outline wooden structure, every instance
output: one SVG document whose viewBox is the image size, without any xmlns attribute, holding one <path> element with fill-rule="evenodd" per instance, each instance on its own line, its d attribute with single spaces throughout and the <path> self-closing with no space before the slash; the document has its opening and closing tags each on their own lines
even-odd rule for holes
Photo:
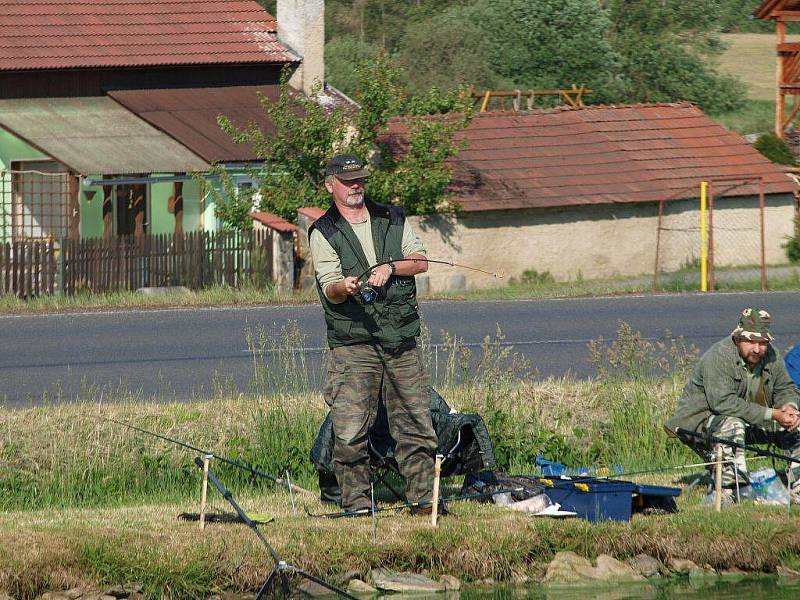
<svg viewBox="0 0 800 600">
<path fill-rule="evenodd" d="M 583 106 L 583 95 L 592 94 L 592 90 L 587 90 L 584 85 L 577 87 L 574 83 L 571 88 L 566 89 L 495 91 L 476 92 L 471 89 L 469 95 L 475 104 L 480 101 L 479 112 L 483 113 L 490 109 L 490 103 L 492 99 L 499 100 L 500 110 L 507 110 L 506 102 L 511 101 L 511 109 L 516 111 L 523 110 L 531 110 L 535 108 L 533 100 L 537 97 L 556 97 L 559 105 L 575 107 Z M 523 97 L 527 103 L 523 106 Z"/>
<path fill-rule="evenodd" d="M 783 139 L 786 128 L 790 126 L 800 111 L 800 42 L 786 42 L 786 23 L 800 22 L 800 0 L 765 0 L 753 15 L 762 20 L 774 20 L 776 27 L 776 51 L 777 55 L 776 70 L 776 94 L 775 133 Z M 792 105 L 787 114 L 786 106 L 787 96 L 792 98 Z"/>
</svg>

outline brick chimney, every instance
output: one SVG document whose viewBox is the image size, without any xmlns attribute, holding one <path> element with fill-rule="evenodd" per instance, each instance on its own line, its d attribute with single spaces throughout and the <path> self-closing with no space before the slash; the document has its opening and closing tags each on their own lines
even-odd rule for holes
<svg viewBox="0 0 800 600">
<path fill-rule="evenodd" d="M 324 0 L 277 0 L 276 16 L 278 25 L 278 39 L 302 58 L 302 62 L 292 76 L 289 82 L 291 86 L 309 95 L 313 86 L 316 82 L 324 83 Z"/>
</svg>

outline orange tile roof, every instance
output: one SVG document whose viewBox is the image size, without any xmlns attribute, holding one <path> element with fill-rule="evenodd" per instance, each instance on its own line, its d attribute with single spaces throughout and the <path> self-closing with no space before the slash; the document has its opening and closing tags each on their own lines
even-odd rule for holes
<svg viewBox="0 0 800 600">
<path fill-rule="evenodd" d="M 3 0 L 0 15 L 0 70 L 14 70 L 214 64 L 285 63 L 299 60 L 277 41 L 275 18 L 253 0 Z"/>
<path fill-rule="evenodd" d="M 296 230 L 297 226 L 272 213 L 253 211 L 248 214 L 251 218 L 267 227 L 274 229 L 281 232 L 292 232 Z"/>
<path fill-rule="evenodd" d="M 515 112 L 489 112 L 476 115 L 467 129 L 455 136 L 466 145 L 451 162 L 453 173 L 451 188 L 453 198 L 466 211 L 472 211 L 597 204 L 653 202 L 670 199 L 696 197 L 701 179 L 762 176 L 766 193 L 791 193 L 799 189 L 780 167 L 767 160 L 740 136 L 723 128 L 691 103 L 618 106 L 598 106 Z M 405 129 L 401 120 L 394 120 L 385 139 L 393 152 L 403 152 Z M 736 196 L 758 194 L 758 184 L 747 184 L 728 191 L 725 195 Z"/>
<path fill-rule="evenodd" d="M 326 210 L 322 208 L 311 206 L 313 207 L 308 207 L 298 208 L 297 212 L 313 220 L 316 220 L 325 214 Z"/>
</svg>

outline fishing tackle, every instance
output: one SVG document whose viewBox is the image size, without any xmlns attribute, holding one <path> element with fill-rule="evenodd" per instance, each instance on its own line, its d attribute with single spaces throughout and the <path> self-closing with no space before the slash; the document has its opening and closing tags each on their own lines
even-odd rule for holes
<svg viewBox="0 0 800 600">
<path fill-rule="evenodd" d="M 800 464 L 800 458 L 795 458 L 788 455 L 767 451 L 751 445 L 745 444 L 722 438 L 709 434 L 703 434 L 677 427 L 676 432 L 679 436 L 687 436 L 702 440 L 721 444 L 736 448 L 747 450 L 761 456 L 769 457 L 787 461 L 787 462 Z"/>
<path fill-rule="evenodd" d="M 495 278 L 504 278 L 504 272 L 491 272 L 477 268 L 449 261 L 415 258 L 399 258 L 377 263 L 371 266 L 358 276 L 357 281 L 361 282 L 365 275 L 371 274 L 374 269 L 387 264 L 399 262 L 424 262 L 436 264 L 440 264 L 469 270 L 492 276 Z M 364 281 L 359 292 L 362 301 L 366 304 L 372 304 L 378 297 L 380 292 Z"/>
<path fill-rule="evenodd" d="M 278 478 L 268 474 L 252 465 L 235 461 L 215 454 L 180 441 L 118 420 L 106 417 L 100 417 L 105 420 L 174 444 L 206 456 L 212 456 L 217 460 L 229 465 L 248 472 L 252 475 L 261 477 L 289 490 L 310 495 L 315 495 L 314 493 L 298 486 L 286 480 Z"/>
<path fill-rule="evenodd" d="M 265 580 L 256 596 L 256 600 L 262 599 L 269 589 L 276 576 L 281 578 L 284 584 L 286 574 L 298 575 L 319 585 L 349 600 L 357 600 L 355 597 L 294 565 L 287 563 L 269 543 L 255 524 L 238 504 L 224 485 L 219 480 L 213 470 L 209 468 L 208 477 L 218 490 L 239 516 L 255 534 L 273 558 L 274 566 Z M 196 456 L 194 462 L 200 469 L 204 471 L 204 461 Z"/>
</svg>

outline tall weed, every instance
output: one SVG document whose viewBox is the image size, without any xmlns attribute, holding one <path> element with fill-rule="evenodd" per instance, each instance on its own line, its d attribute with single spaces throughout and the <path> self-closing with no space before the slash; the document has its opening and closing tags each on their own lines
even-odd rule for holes
<svg viewBox="0 0 800 600">
<path fill-rule="evenodd" d="M 687 379 L 699 354 L 697 348 L 688 346 L 682 337 L 673 337 L 668 331 L 663 339 L 654 343 L 645 339 L 626 322 L 619 320 L 616 339 L 607 344 L 602 338 L 589 342 L 590 359 L 598 374 L 600 401 L 608 418 L 601 433 L 599 452 L 607 461 L 633 466 L 658 466 L 672 464 L 690 457 L 690 453 L 666 434 L 662 424 L 672 415 L 683 382 Z"/>
</svg>

